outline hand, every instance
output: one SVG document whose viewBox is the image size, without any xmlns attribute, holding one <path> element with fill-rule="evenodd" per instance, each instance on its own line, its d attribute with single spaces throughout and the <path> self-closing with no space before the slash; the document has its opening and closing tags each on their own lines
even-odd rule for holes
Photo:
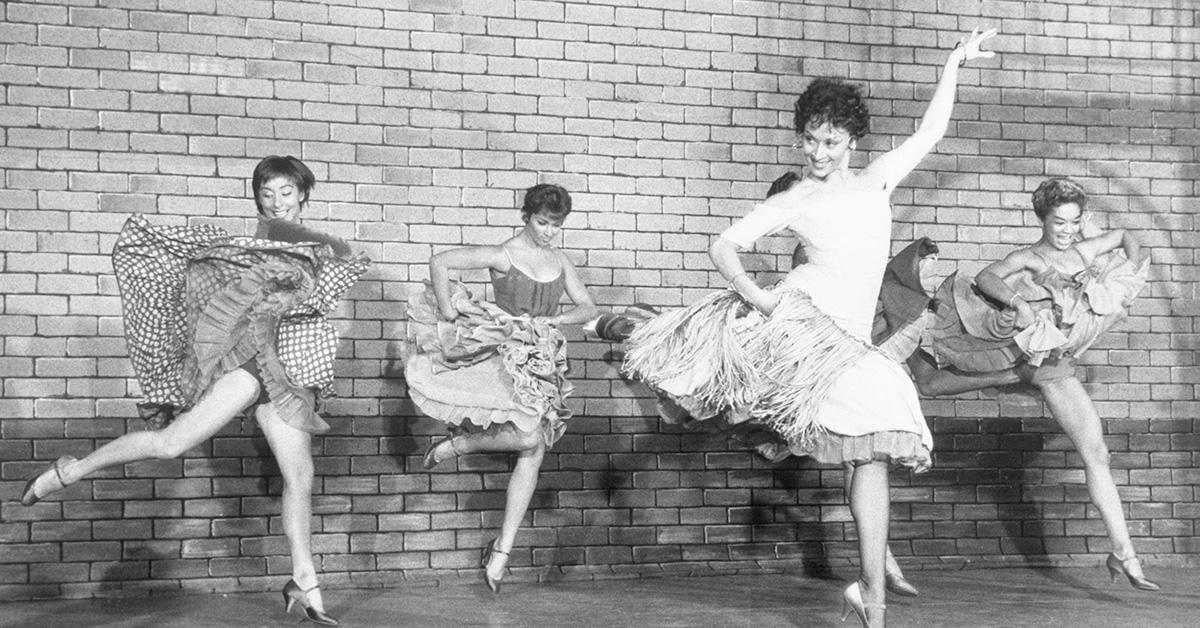
<svg viewBox="0 0 1200 628">
<path fill-rule="evenodd" d="M 439 313 L 443 320 L 451 321 L 457 318 L 459 314 L 458 310 L 452 305 L 439 308 Z"/>
<path fill-rule="evenodd" d="M 744 295 L 745 299 L 765 316 L 770 316 L 779 303 L 779 296 L 761 289 L 756 289 L 752 295 Z"/>
<path fill-rule="evenodd" d="M 995 56 L 995 51 L 980 50 L 980 45 L 984 42 L 997 34 L 997 29 L 990 29 L 982 33 L 976 27 L 969 36 L 960 39 L 958 49 L 962 49 L 962 63 L 975 59 L 984 58 L 991 58 Z"/>
<path fill-rule="evenodd" d="M 1036 316 L 1032 308 L 1027 302 L 1022 299 L 1018 299 L 1015 305 L 1016 315 L 1016 319 L 1014 323 L 1017 328 L 1023 329 L 1033 324 L 1036 320 Z"/>
</svg>

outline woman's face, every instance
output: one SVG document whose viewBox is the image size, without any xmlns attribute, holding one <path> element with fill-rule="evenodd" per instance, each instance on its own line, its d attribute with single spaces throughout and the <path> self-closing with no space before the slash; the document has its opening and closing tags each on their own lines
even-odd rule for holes
<svg viewBox="0 0 1200 628">
<path fill-rule="evenodd" d="M 856 140 L 844 128 L 832 126 L 829 122 L 818 125 L 810 122 L 799 136 L 796 146 L 801 152 L 807 166 L 806 177 L 823 181 L 833 172 L 847 168 L 849 163 L 849 158 L 856 145 Z"/>
<path fill-rule="evenodd" d="M 564 217 L 554 217 L 548 212 L 542 211 L 530 215 L 526 220 L 525 230 L 528 237 L 539 246 L 544 247 L 552 246 L 561 232 Z"/>
<path fill-rule="evenodd" d="M 268 219 L 283 218 L 292 222 L 297 222 L 306 200 L 301 190 L 292 179 L 284 176 L 277 176 L 264 182 L 258 192 L 257 202 L 263 216 Z"/>
<path fill-rule="evenodd" d="M 1056 249 L 1065 251 L 1078 241 L 1082 225 L 1083 213 L 1082 209 L 1077 203 L 1069 202 L 1053 208 L 1042 222 L 1043 232 L 1042 241 Z"/>
</svg>

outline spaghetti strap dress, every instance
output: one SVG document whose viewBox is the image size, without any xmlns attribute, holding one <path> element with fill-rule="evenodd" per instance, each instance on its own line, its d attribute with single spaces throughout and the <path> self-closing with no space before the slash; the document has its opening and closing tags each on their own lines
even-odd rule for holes
<svg viewBox="0 0 1200 628">
<path fill-rule="evenodd" d="M 666 313 L 637 327 L 628 341 L 624 371 L 642 380 L 670 403 L 660 405 L 669 421 L 676 407 L 694 419 L 703 420 L 719 416 L 732 423 L 753 422 L 767 427 L 788 443 L 789 451 L 827 463 L 884 461 L 918 470 L 929 468 L 932 443 L 912 382 L 896 360 L 871 344 L 872 328 L 890 246 L 891 214 L 888 188 L 863 190 L 852 182 L 825 185 L 813 192 L 794 189 L 770 198 L 722 233 L 722 237 L 747 250 L 762 236 L 788 229 L 804 237 L 809 262 L 796 267 L 772 290 L 780 301 L 769 317 L 760 314 L 731 289 L 717 292 L 686 308 Z"/>
<path fill-rule="evenodd" d="M 453 285 L 452 300 L 459 305 L 460 315 L 452 321 L 441 320 L 432 288 L 427 282 L 410 294 L 407 305 L 407 336 L 404 344 L 405 376 L 411 398 L 421 412 L 456 429 L 470 431 L 511 428 L 524 432 L 541 431 L 547 447 L 552 445 L 561 437 L 572 414 L 565 402 L 573 387 L 566 376 L 568 368 L 565 339 L 558 329 L 536 318 L 556 314 L 566 285 L 563 273 L 548 281 L 538 281 L 511 263 L 507 273 L 490 271 L 495 303 L 475 298 L 461 282 Z"/>
<path fill-rule="evenodd" d="M 113 263 L 120 294 L 126 339 L 131 360 L 145 400 L 137 407 L 151 428 L 161 428 L 198 402 L 217 380 L 234 369 L 245 368 L 259 379 L 263 393 L 258 402 L 272 404 L 287 425 L 312 433 L 324 433 L 330 427 L 317 413 L 316 402 L 332 394 L 333 368 L 338 340 L 336 330 L 325 317 L 366 270 L 371 260 L 352 253 L 342 240 L 278 219 L 262 222 L 256 237 L 233 236 L 214 226 L 154 226 L 139 214 L 128 218 L 113 248 Z"/>
<path fill-rule="evenodd" d="M 1120 249 L 1099 255 L 1088 265 L 1077 249 L 1073 249 L 1085 263 L 1085 268 L 1074 275 L 1061 272 L 1035 249 L 1030 249 L 1046 262 L 1046 270 L 1038 273 L 1023 271 L 1006 278 L 1006 283 L 1029 303 L 1036 316 L 1034 323 L 1023 329 L 1016 327 L 1016 312 L 982 294 L 971 279 L 956 273 L 945 279 L 935 294 L 936 316 L 922 335 L 920 347 L 927 358 L 938 368 L 951 368 L 965 372 L 984 372 L 1004 370 L 1023 364 L 1042 369 L 1041 380 L 1073 376 L 1075 362 L 1101 335 L 1126 318 L 1128 307 L 1145 286 L 1149 270 L 1149 259 L 1135 266 Z"/>
</svg>

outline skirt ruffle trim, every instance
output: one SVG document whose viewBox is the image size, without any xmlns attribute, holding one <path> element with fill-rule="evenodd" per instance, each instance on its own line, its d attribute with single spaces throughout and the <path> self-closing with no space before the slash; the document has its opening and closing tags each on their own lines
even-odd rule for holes
<svg viewBox="0 0 1200 628">
<path fill-rule="evenodd" d="M 826 431 L 813 440 L 809 447 L 793 443 L 788 446 L 794 455 L 807 455 L 822 463 L 833 464 L 851 463 L 856 464 L 878 461 L 885 461 L 895 466 L 907 467 L 918 473 L 928 470 L 932 464 L 930 450 L 924 445 L 920 434 L 904 431 L 885 431 L 856 436 L 844 435 Z"/>
<path fill-rule="evenodd" d="M 434 419 L 456 426 L 472 425 L 482 429 L 507 422 L 524 432 L 541 430 L 549 447 L 561 437 L 572 414 L 565 401 L 574 388 L 567 376 L 566 340 L 557 329 L 527 316 L 511 316 L 492 304 L 473 299 L 463 284 L 457 284 L 451 297 L 462 314 L 453 321 L 440 321 L 431 287 L 427 285 L 414 291 L 408 299 L 407 339 L 403 348 L 407 368 L 420 370 L 408 378 L 409 394 L 421 411 Z M 472 394 L 486 394 L 488 406 L 453 403 L 460 386 L 471 386 Z M 473 368 L 484 363 L 499 363 L 498 370 L 486 381 L 478 380 Z"/>
<path fill-rule="evenodd" d="M 541 430 L 545 444 L 548 448 L 558 441 L 566 431 L 566 422 L 561 420 L 550 420 L 529 415 L 517 410 L 487 409 L 469 406 L 460 406 L 436 400 L 426 396 L 417 388 L 410 388 L 410 396 L 416 406 L 429 417 L 452 426 L 469 432 L 487 430 L 497 426 L 510 425 L 519 431 L 528 433 Z"/>
</svg>

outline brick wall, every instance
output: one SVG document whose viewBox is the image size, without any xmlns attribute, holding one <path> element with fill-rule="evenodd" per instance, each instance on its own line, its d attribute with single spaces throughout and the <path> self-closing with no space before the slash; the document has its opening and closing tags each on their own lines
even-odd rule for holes
<svg viewBox="0 0 1200 628">
<path fill-rule="evenodd" d="M 509 464 L 504 456 L 480 456 L 420 472 L 419 454 L 441 426 L 413 414 L 397 359 L 403 294 L 426 275 L 430 252 L 452 245 L 499 242 L 519 224 L 516 206 L 521 190 L 541 180 L 564 184 L 577 199 L 564 241 L 600 304 L 678 306 L 722 284 L 704 253 L 710 237 L 747 209 L 796 158 L 789 128 L 793 98 L 816 74 L 849 77 L 867 86 L 875 120 L 861 152 L 875 154 L 915 128 L 947 50 L 973 25 L 1000 27 L 999 58 L 963 70 L 959 103 L 946 140 L 894 194 L 896 247 L 925 234 L 943 245 L 939 273 L 977 268 L 1037 234 L 1027 194 L 1045 175 L 1075 176 L 1093 195 L 1098 224 L 1135 229 L 1154 254 L 1153 280 L 1128 322 L 1088 354 L 1083 374 L 1102 416 L 1136 546 L 1153 561 L 1181 561 L 1199 549 L 1197 538 L 1197 280 L 1197 11 L 1138 0 L 937 2 L 933 0 L 492 2 L 487 0 L 351 0 L 325 3 L 252 0 L 48 0 L 0 4 L 0 261 L 0 385 L 0 599 L 153 589 L 235 590 L 278 587 L 290 569 L 278 518 L 279 475 L 254 424 L 238 420 L 185 458 L 115 468 L 29 510 L 15 502 L 25 479 L 62 454 L 79 455 L 140 424 L 108 251 L 128 214 L 143 211 L 156 223 L 213 223 L 241 234 L 251 223 L 248 176 L 259 157 L 277 152 L 301 156 L 318 174 L 310 222 L 353 240 L 376 261 L 336 321 L 343 335 L 337 399 L 327 409 L 334 431 L 318 441 L 315 543 L 327 586 L 473 577 L 478 548 L 498 524 Z M 577 419 L 546 460 L 539 491 L 512 561 L 518 578 L 596 577 L 846 565 L 855 548 L 839 472 L 797 459 L 772 467 L 718 435 L 685 432 L 659 423 L 644 389 L 620 379 L 613 346 L 582 340 L 571 345 Z M 1079 459 L 1036 396 L 1014 389 L 924 401 L 937 444 L 934 470 L 921 476 L 894 473 L 894 549 L 907 564 L 1099 561 L 1108 544 L 1082 481 Z M 786 264 L 787 242 L 774 239 L 752 265 L 764 277 Z"/>
</svg>

